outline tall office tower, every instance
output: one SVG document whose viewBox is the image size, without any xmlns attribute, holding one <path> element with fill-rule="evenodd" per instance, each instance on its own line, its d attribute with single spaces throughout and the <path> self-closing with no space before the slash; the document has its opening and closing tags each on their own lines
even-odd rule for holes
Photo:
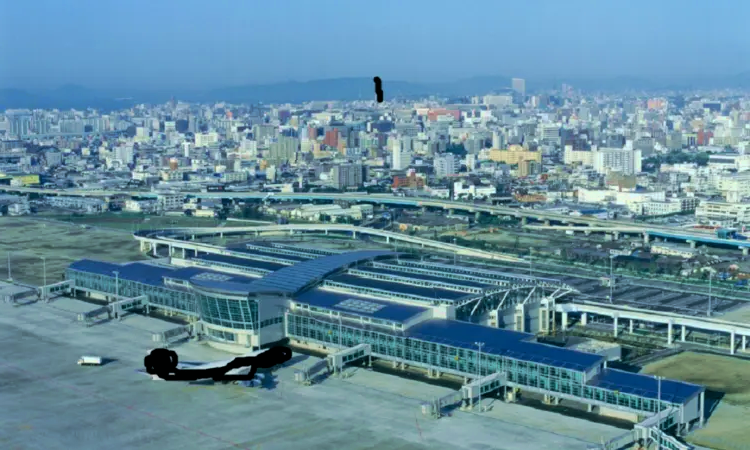
<svg viewBox="0 0 750 450">
<path fill-rule="evenodd" d="M 6 113 L 7 120 L 9 124 L 9 134 L 14 137 L 19 138 L 30 134 L 31 123 L 32 119 L 32 114 L 30 110 L 7 110 Z"/>
<path fill-rule="evenodd" d="M 525 79 L 517 78 L 513 78 L 512 81 L 512 89 L 516 92 L 522 97 L 525 97 Z"/>
<path fill-rule="evenodd" d="M 392 170 L 403 170 L 409 167 L 411 163 L 413 154 L 412 149 L 412 139 L 407 137 L 400 138 L 393 139 L 392 150 Z"/>
<path fill-rule="evenodd" d="M 504 149 L 506 146 L 506 142 L 505 133 L 501 131 L 493 131 L 492 142 L 492 148 L 495 149 Z"/>
<path fill-rule="evenodd" d="M 270 163 L 280 165 L 286 162 L 292 163 L 296 162 L 297 157 L 297 153 L 299 149 L 299 139 L 292 137 L 283 136 L 279 137 L 277 142 L 271 143 L 269 150 L 269 155 L 268 159 Z"/>
<path fill-rule="evenodd" d="M 460 167 L 460 160 L 452 153 L 447 153 L 445 154 L 437 155 L 434 160 L 434 166 L 435 174 L 438 178 L 442 178 L 459 173 Z"/>
<path fill-rule="evenodd" d="M 331 180 L 335 189 L 344 189 L 350 187 L 357 187 L 363 184 L 365 180 L 365 173 L 366 167 L 359 164 L 340 164 L 332 168 Z"/>
<path fill-rule="evenodd" d="M 259 144 L 263 144 L 267 139 L 273 139 L 279 137 L 279 130 L 277 126 L 271 125 L 263 125 L 257 124 L 252 126 L 253 137 Z"/>
</svg>

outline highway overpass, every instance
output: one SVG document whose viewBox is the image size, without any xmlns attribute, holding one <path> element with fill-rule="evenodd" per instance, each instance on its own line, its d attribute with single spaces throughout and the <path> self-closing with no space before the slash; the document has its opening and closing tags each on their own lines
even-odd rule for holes
<svg viewBox="0 0 750 450">
<path fill-rule="evenodd" d="M 451 212 L 460 211 L 476 214 L 487 214 L 497 216 L 510 216 L 521 220 L 534 219 L 551 226 L 553 221 L 571 226 L 575 224 L 612 229 L 613 233 L 621 229 L 635 229 L 644 234 L 646 241 L 652 236 L 660 235 L 666 238 L 682 239 L 688 242 L 701 242 L 713 245 L 724 245 L 741 249 L 746 253 L 750 247 L 750 242 L 716 238 L 705 233 L 685 230 L 678 227 L 653 224 L 637 224 L 631 221 L 602 219 L 580 216 L 573 216 L 537 209 L 525 209 L 429 198 L 401 197 L 385 194 L 347 193 L 343 194 L 333 193 L 278 193 L 256 192 L 179 192 L 183 195 L 198 198 L 251 200 L 280 201 L 344 200 L 353 202 L 400 206 L 443 209 Z M 0 186 L 0 191 L 49 195 L 81 196 L 90 197 L 112 197 L 119 196 L 156 197 L 160 192 L 119 191 L 74 189 L 46 189 L 22 187 Z"/>
<path fill-rule="evenodd" d="M 686 315 L 635 308 L 629 306 L 612 304 L 607 305 L 581 300 L 576 300 L 571 303 L 559 303 L 555 305 L 555 310 L 562 315 L 561 323 L 564 331 L 568 326 L 569 314 L 580 315 L 580 324 L 586 326 L 590 315 L 609 317 L 613 322 L 613 336 L 618 337 L 623 321 L 627 320 L 629 333 L 633 333 L 635 323 L 646 323 L 662 325 L 667 327 L 667 345 L 675 345 L 675 326 L 680 328 L 679 342 L 685 342 L 688 330 L 698 330 L 706 332 L 723 334 L 729 337 L 729 349 L 731 354 L 735 354 L 737 350 L 746 351 L 748 336 L 750 336 L 750 325 L 711 318 L 698 318 Z"/>
<path fill-rule="evenodd" d="M 203 236 L 217 236 L 245 234 L 277 233 L 281 232 L 293 234 L 297 232 L 312 232 L 329 234 L 333 232 L 350 234 L 354 239 L 359 234 L 363 234 L 385 238 L 386 242 L 405 242 L 425 248 L 431 248 L 453 253 L 460 255 L 488 260 L 528 264 L 525 260 L 495 252 L 473 249 L 433 240 L 377 229 L 340 224 L 291 224 L 287 225 L 272 225 L 248 227 L 217 227 L 179 228 L 137 232 L 134 236 L 141 244 L 142 251 L 152 250 L 157 255 L 160 244 L 170 247 L 170 256 L 175 248 L 211 253 L 228 254 L 229 250 L 223 248 L 174 239 L 175 236 L 188 236 L 192 239 Z"/>
</svg>

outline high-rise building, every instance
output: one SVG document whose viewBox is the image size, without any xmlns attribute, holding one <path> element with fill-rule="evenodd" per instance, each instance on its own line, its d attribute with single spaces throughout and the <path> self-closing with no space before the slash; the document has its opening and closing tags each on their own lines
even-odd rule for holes
<svg viewBox="0 0 750 450">
<path fill-rule="evenodd" d="M 331 173 L 331 182 L 336 189 L 345 189 L 349 187 L 360 187 L 366 180 L 366 166 L 362 166 L 361 164 L 341 164 L 333 167 Z"/>
<path fill-rule="evenodd" d="M 292 163 L 296 162 L 297 154 L 299 147 L 299 139 L 292 137 L 282 136 L 275 142 L 270 144 L 268 160 L 273 164 L 280 165 L 287 162 Z"/>
<path fill-rule="evenodd" d="M 402 138 L 393 140 L 392 155 L 392 170 L 403 170 L 409 167 L 411 163 L 413 154 L 412 151 L 412 140 L 409 138 Z"/>
<path fill-rule="evenodd" d="M 625 175 L 629 175 L 636 174 L 641 172 L 641 166 L 642 158 L 641 151 L 626 147 L 627 148 L 604 148 L 598 149 L 593 152 L 593 163 L 594 169 L 597 173 L 604 174 L 611 172 L 619 172 Z"/>
<path fill-rule="evenodd" d="M 459 173 L 460 167 L 460 160 L 452 153 L 444 153 L 446 154 L 437 155 L 434 159 L 434 166 L 435 174 L 438 178 L 442 178 Z"/>
<path fill-rule="evenodd" d="M 513 78 L 512 81 L 512 89 L 516 92 L 522 97 L 525 97 L 525 79 L 519 78 Z"/>
</svg>

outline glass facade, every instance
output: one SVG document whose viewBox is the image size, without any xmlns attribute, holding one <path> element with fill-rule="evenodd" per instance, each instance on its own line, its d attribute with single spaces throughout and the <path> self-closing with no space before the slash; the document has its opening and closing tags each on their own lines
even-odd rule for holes
<svg viewBox="0 0 750 450">
<path fill-rule="evenodd" d="M 240 299 L 220 297 L 200 292 L 195 293 L 199 307 L 201 320 L 209 324 L 235 329 L 250 330 L 257 328 L 253 325 L 258 323 L 258 310 L 256 301 L 246 298 Z"/>
<path fill-rule="evenodd" d="M 117 279 L 113 276 L 108 276 L 71 269 L 66 269 L 66 278 L 74 281 L 76 287 L 83 289 L 89 289 L 130 298 L 147 295 L 151 303 L 158 307 L 166 308 L 188 314 L 197 315 L 198 309 L 195 297 L 192 293 L 186 290 L 175 289 L 145 284 L 123 279 Z"/>
<path fill-rule="evenodd" d="M 615 406 L 620 406 L 647 413 L 657 412 L 657 400 L 586 385 L 584 378 L 584 373 L 576 371 L 485 353 L 480 354 L 475 350 L 469 350 L 407 337 L 385 331 L 359 328 L 347 323 L 340 323 L 311 315 L 291 313 L 287 315 L 286 333 L 289 337 L 321 344 L 336 346 L 340 344 L 351 347 L 364 343 L 370 344 L 374 356 L 401 360 L 407 363 L 428 365 L 435 369 L 450 373 L 454 373 L 473 378 L 480 374 L 484 376 L 498 372 L 505 373 L 509 382 L 521 388 L 527 387 L 553 395 L 560 393 L 584 399 L 591 399 Z M 681 406 L 662 401 L 662 409 Z"/>
</svg>

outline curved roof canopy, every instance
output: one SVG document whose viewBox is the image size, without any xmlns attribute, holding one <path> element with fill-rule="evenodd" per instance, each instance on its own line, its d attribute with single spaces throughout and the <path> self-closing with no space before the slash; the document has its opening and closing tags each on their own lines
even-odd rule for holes
<svg viewBox="0 0 750 450">
<path fill-rule="evenodd" d="M 301 262 L 281 269 L 271 273 L 262 278 L 255 281 L 247 286 L 250 293 L 273 293 L 293 295 L 309 285 L 319 282 L 326 276 L 354 263 L 386 257 L 393 257 L 400 253 L 384 250 L 362 250 L 332 255 Z"/>
</svg>

